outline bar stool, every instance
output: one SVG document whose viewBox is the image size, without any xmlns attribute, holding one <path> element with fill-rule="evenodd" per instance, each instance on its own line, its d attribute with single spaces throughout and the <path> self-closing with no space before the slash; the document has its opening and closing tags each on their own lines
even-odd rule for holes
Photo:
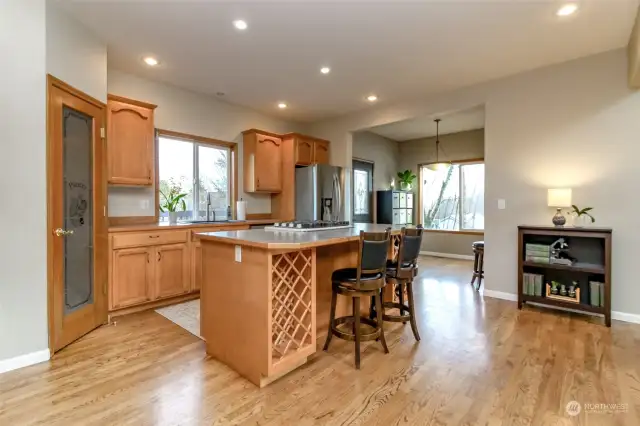
<svg viewBox="0 0 640 426">
<path fill-rule="evenodd" d="M 482 283 L 484 276 L 483 266 L 484 248 L 484 241 L 477 241 L 472 244 L 474 255 L 473 277 L 470 284 L 473 285 L 476 279 L 478 279 L 478 282 L 475 288 L 478 292 Z"/>
<path fill-rule="evenodd" d="M 413 282 L 414 278 L 417 274 L 417 263 L 422 241 L 423 230 L 420 224 L 417 228 L 413 229 L 402 228 L 397 261 L 391 261 L 387 263 L 387 282 L 395 286 L 396 293 L 398 297 L 398 302 L 383 302 L 383 321 L 396 322 L 402 322 L 404 325 L 409 320 L 416 341 L 420 341 L 416 320 L 415 309 L 415 303 L 413 291 Z M 391 309 L 396 307 L 399 311 L 399 315 L 392 315 L 387 313 L 385 309 Z M 408 300 L 408 304 L 404 305 L 404 292 L 405 286 Z M 383 287 L 382 292 L 384 301 L 384 293 L 385 289 Z"/>
<path fill-rule="evenodd" d="M 347 268 L 334 271 L 332 275 L 332 295 L 329 328 L 326 341 L 323 350 L 327 351 L 333 335 L 344 340 L 355 341 L 355 367 L 360 370 L 360 342 L 379 339 L 383 347 L 385 354 L 389 352 L 386 343 L 382 326 L 382 306 L 381 290 L 386 284 L 385 276 L 387 256 L 390 240 L 390 227 L 385 232 L 373 233 L 360 232 L 357 268 Z M 360 311 L 360 297 L 373 297 L 378 308 L 377 321 L 361 316 Z M 337 298 L 338 293 L 352 298 L 353 315 L 335 318 Z M 341 324 L 351 325 L 351 332 L 339 328 Z M 368 332 L 363 334 L 360 324 L 365 324 Z"/>
</svg>

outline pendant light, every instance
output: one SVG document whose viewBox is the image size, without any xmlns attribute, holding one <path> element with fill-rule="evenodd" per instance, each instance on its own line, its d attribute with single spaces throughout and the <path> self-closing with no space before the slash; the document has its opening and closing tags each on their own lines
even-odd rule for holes
<svg viewBox="0 0 640 426">
<path fill-rule="evenodd" d="M 438 118 L 434 120 L 436 124 L 436 162 L 426 165 L 425 167 L 430 170 L 435 171 L 447 170 L 451 166 L 451 162 L 439 162 L 439 143 L 440 145 L 439 136 L 439 122 L 442 120 Z"/>
</svg>

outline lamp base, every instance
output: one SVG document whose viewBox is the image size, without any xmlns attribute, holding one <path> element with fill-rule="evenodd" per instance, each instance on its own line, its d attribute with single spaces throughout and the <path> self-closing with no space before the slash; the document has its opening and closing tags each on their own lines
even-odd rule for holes
<svg viewBox="0 0 640 426">
<path fill-rule="evenodd" d="M 566 218 L 562 215 L 561 210 L 561 208 L 557 208 L 556 214 L 553 216 L 552 221 L 555 227 L 563 227 L 566 223 Z"/>
</svg>

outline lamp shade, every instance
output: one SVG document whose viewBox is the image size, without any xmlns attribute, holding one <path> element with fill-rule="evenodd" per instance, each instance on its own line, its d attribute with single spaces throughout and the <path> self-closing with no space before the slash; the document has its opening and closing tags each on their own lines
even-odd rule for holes
<svg viewBox="0 0 640 426">
<path fill-rule="evenodd" d="M 562 189 L 548 189 L 548 207 L 570 207 L 572 204 L 572 190 L 569 188 Z"/>
</svg>

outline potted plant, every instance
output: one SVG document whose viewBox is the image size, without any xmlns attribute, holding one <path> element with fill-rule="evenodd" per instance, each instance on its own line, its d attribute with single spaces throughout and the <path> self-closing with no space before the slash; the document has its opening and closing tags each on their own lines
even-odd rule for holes
<svg viewBox="0 0 640 426">
<path fill-rule="evenodd" d="M 177 224 L 179 208 L 181 208 L 181 212 L 186 210 L 186 204 L 184 199 L 187 195 L 187 193 L 182 193 L 179 185 L 171 185 L 167 194 L 161 190 L 159 191 L 163 199 L 160 204 L 159 208 L 161 212 L 168 212 L 169 216 L 169 224 Z"/>
<path fill-rule="evenodd" d="M 577 227 L 583 227 L 595 222 L 595 218 L 589 213 L 594 208 L 590 207 L 579 209 L 576 205 L 572 205 L 572 210 L 568 213 L 574 216 L 573 225 Z"/>
<path fill-rule="evenodd" d="M 399 171 L 397 175 L 400 183 L 400 189 L 408 191 L 412 189 L 412 184 L 416 176 L 411 170 L 408 169 L 400 173 Z"/>
</svg>

